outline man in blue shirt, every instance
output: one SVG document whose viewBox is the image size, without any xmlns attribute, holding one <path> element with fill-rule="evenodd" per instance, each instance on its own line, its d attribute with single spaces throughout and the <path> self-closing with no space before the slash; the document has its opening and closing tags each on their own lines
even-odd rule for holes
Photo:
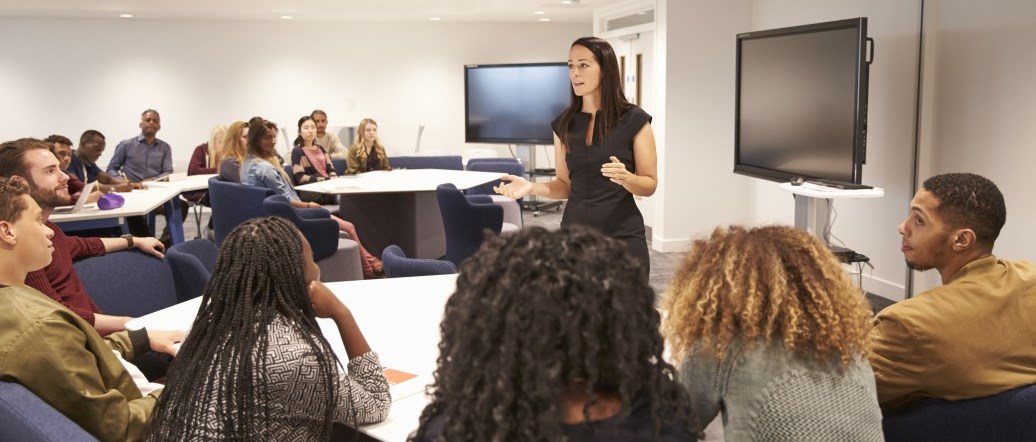
<svg viewBox="0 0 1036 442">
<path fill-rule="evenodd" d="M 84 132 L 80 139 L 79 148 L 72 151 L 70 164 L 65 172 L 70 176 L 74 175 L 85 184 L 97 180 L 102 193 L 112 190 L 119 192 L 126 192 L 143 187 L 138 183 L 129 183 L 109 175 L 101 169 L 96 163 L 106 147 L 106 140 L 103 134 L 98 131 L 91 129 Z"/>
<path fill-rule="evenodd" d="M 131 182 L 138 182 L 171 174 L 173 172 L 171 148 L 169 144 L 157 138 L 156 134 L 161 128 L 160 114 L 155 109 L 147 109 L 141 115 L 141 120 L 139 124 L 141 131 L 140 135 L 122 141 L 118 144 L 107 169 L 107 174 L 113 177 L 119 177 Z M 127 223 L 131 233 L 137 236 L 151 236 L 144 217 L 128 217 Z M 187 216 L 187 203 L 181 200 L 181 216 L 184 221 Z M 164 244 L 169 245 L 168 222 L 161 238 Z M 161 207 L 153 213 L 164 215 L 164 211 Z"/>
</svg>

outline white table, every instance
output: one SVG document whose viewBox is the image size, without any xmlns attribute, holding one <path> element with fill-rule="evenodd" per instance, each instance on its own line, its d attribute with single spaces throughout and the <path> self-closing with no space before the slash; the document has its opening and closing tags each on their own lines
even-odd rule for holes
<svg viewBox="0 0 1036 442">
<path fill-rule="evenodd" d="M 121 218 L 133 216 L 145 216 L 160 206 L 165 206 L 172 244 L 183 242 L 183 227 L 180 212 L 180 205 L 176 202 L 176 198 L 180 193 L 180 189 L 150 185 L 148 188 L 118 194 L 125 199 L 125 204 L 120 208 L 108 210 L 101 210 L 95 204 L 76 213 L 52 214 L 49 220 L 60 225 L 64 223 L 68 230 L 75 230 L 79 228 L 90 228 L 88 224 L 72 225 L 67 224 L 115 218 Z"/>
<path fill-rule="evenodd" d="M 170 176 L 168 181 L 164 181 L 150 182 L 146 183 L 148 187 L 158 187 L 174 189 L 184 192 L 208 189 L 208 180 L 219 175 L 215 174 L 204 174 L 196 175 L 174 174 Z"/>
<path fill-rule="evenodd" d="M 387 419 L 381 423 L 359 427 L 362 432 L 385 441 L 404 441 L 409 434 L 417 428 L 419 417 L 428 400 L 423 387 L 431 382 L 431 375 L 436 367 L 440 337 L 439 326 L 446 301 L 455 289 L 456 274 L 432 276 L 328 283 L 327 285 L 351 310 L 372 349 L 377 352 L 385 368 L 391 368 L 418 375 L 418 377 L 391 387 L 393 402 Z M 155 330 L 169 330 L 188 329 L 193 322 L 201 301 L 200 297 L 127 322 L 127 329 L 138 329 L 144 327 Z M 348 359 L 337 328 L 330 319 L 318 319 L 318 323 L 332 348 L 345 365 Z"/>
<path fill-rule="evenodd" d="M 460 191 L 501 179 L 502 173 L 435 169 L 406 169 L 387 171 L 376 171 L 298 186 L 296 190 L 339 195 L 341 216 L 355 225 L 363 245 L 373 254 L 380 256 L 383 249 L 392 244 L 399 245 L 409 257 L 437 259 L 445 255 L 445 234 L 435 192 L 437 186 L 444 183 L 453 183 Z"/>
</svg>

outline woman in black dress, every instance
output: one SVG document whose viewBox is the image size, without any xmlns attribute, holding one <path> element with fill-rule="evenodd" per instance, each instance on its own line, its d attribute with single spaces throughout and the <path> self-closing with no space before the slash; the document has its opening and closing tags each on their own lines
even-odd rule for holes
<svg viewBox="0 0 1036 442">
<path fill-rule="evenodd" d="M 556 178 L 546 183 L 536 183 L 508 174 L 494 191 L 515 199 L 531 194 L 554 199 L 568 199 L 561 225 L 578 224 L 591 226 L 612 237 L 624 241 L 628 252 L 641 263 L 646 273 L 650 266 L 643 218 L 632 196 L 651 196 L 657 187 L 657 168 L 654 136 L 650 124 L 651 116 L 625 99 L 621 89 L 617 59 L 611 45 L 595 36 L 577 39 L 571 46 L 568 61 L 570 80 L 572 84 L 571 105 L 552 122 L 556 160 Z"/>
</svg>

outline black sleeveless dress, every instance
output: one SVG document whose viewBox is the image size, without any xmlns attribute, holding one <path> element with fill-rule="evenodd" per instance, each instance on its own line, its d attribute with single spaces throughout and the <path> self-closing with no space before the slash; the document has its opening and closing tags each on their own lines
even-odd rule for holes
<svg viewBox="0 0 1036 442">
<path fill-rule="evenodd" d="M 649 273 L 650 263 L 643 217 L 636 204 L 633 195 L 620 185 L 612 182 L 601 174 L 601 165 L 610 162 L 609 156 L 617 157 L 631 173 L 637 173 L 633 150 L 633 139 L 642 128 L 652 120 L 651 116 L 637 106 L 633 106 L 621 116 L 615 127 L 611 128 L 602 141 L 598 135 L 600 119 L 595 118 L 592 142 L 588 147 L 585 143 L 586 130 L 591 116 L 588 112 L 574 114 L 570 127 L 568 150 L 566 154 L 566 163 L 570 174 L 571 189 L 561 225 L 578 224 L 592 227 L 611 237 L 625 242 L 628 253 L 642 263 L 645 273 Z M 561 114 L 551 124 L 555 134 L 562 138 L 560 126 Z"/>
</svg>

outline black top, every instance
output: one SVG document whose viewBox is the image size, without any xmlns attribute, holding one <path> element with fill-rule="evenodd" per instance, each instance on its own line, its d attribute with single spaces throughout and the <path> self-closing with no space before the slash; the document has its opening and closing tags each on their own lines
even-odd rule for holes
<svg viewBox="0 0 1036 442">
<path fill-rule="evenodd" d="M 617 157 L 631 173 L 637 172 L 632 145 L 634 138 L 644 126 L 650 122 L 652 117 L 639 107 L 633 106 L 625 112 L 603 138 L 599 137 L 600 121 L 599 114 L 595 119 L 592 142 L 588 147 L 585 142 L 586 131 L 591 115 L 587 113 L 578 113 L 573 116 L 570 126 L 566 158 L 571 184 L 571 190 L 561 224 L 578 224 L 591 226 L 611 237 L 620 239 L 645 238 L 644 221 L 631 193 L 601 174 L 601 165 L 610 162 L 609 156 Z M 561 114 L 550 123 L 554 131 L 561 139 Z"/>
<path fill-rule="evenodd" d="M 647 405 L 644 401 L 638 400 L 633 402 L 633 409 L 629 416 L 618 415 L 605 419 L 580 424 L 568 425 L 562 425 L 562 430 L 568 441 L 574 442 L 581 441 L 610 442 L 657 441 L 662 442 L 697 441 L 697 437 L 692 436 L 688 431 L 670 423 L 664 423 L 657 438 L 653 436 L 652 421 Z M 427 430 L 420 442 L 432 442 L 440 435 L 445 425 L 445 418 L 440 415 L 432 418 L 426 426 Z"/>
</svg>

